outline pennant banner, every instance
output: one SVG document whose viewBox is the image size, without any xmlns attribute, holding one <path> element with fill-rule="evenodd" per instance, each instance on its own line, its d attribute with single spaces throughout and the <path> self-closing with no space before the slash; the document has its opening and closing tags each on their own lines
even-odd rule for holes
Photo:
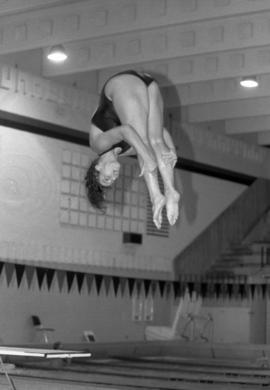
<svg viewBox="0 0 270 390">
<path fill-rule="evenodd" d="M 144 285 L 145 294 L 146 298 L 148 296 L 151 284 L 151 280 L 146 279 L 143 281 Z"/>
<path fill-rule="evenodd" d="M 101 287 L 103 279 L 103 276 L 101 275 L 94 275 L 94 277 L 96 284 L 97 293 L 99 294 L 100 292 Z"/>
<path fill-rule="evenodd" d="M 79 293 L 80 293 L 83 285 L 85 275 L 83 274 L 85 273 L 80 272 L 76 272 L 75 276 L 76 274 L 77 285 Z"/>
<path fill-rule="evenodd" d="M 117 295 L 117 293 L 119 288 L 120 282 L 120 278 L 115 276 L 113 276 L 112 279 L 114 292 L 115 294 L 116 297 Z"/>
<path fill-rule="evenodd" d="M 58 282 L 59 290 L 62 291 L 63 287 L 65 281 L 66 273 L 65 271 L 57 270 L 56 273 L 57 280 Z"/>
<path fill-rule="evenodd" d="M 104 276 L 103 279 L 104 279 L 104 283 L 106 295 L 110 294 L 109 293 L 110 287 L 112 280 L 113 279 L 109 276 Z"/>
<path fill-rule="evenodd" d="M 132 296 L 134 288 L 135 283 L 135 279 L 131 278 L 128 278 L 128 285 L 129 291 L 129 295 Z"/>
<path fill-rule="evenodd" d="M 92 274 L 87 274 L 86 276 L 86 280 L 88 292 L 89 295 L 91 293 L 94 277 L 94 275 Z"/>
<path fill-rule="evenodd" d="M 9 263 L 5 263 L 5 269 L 7 284 L 9 286 L 13 276 L 15 268 L 14 264 Z"/>
<path fill-rule="evenodd" d="M 71 271 L 66 271 L 67 284 L 68 288 L 68 293 L 71 290 L 75 276 L 75 272 Z"/>
<path fill-rule="evenodd" d="M 122 296 L 124 296 L 127 283 L 127 279 L 123 277 L 121 277 L 120 280 L 120 288 Z"/>
<path fill-rule="evenodd" d="M 51 269 L 47 269 L 46 276 L 46 278 L 48 290 L 50 290 L 54 275 L 55 275 L 55 270 Z"/>
<path fill-rule="evenodd" d="M 38 282 L 39 289 L 41 289 L 43 282 L 44 279 L 46 274 L 46 268 L 37 267 L 36 269 L 36 273 Z"/>
<path fill-rule="evenodd" d="M 160 291 L 161 298 L 162 296 L 163 298 L 165 286 L 165 281 L 160 281 L 158 282 Z"/>
<path fill-rule="evenodd" d="M 25 265 L 15 264 L 15 270 L 17 282 L 17 286 L 20 287 L 21 281 L 24 274 L 25 269 Z"/>
<path fill-rule="evenodd" d="M 25 272 L 28 288 L 30 288 L 32 283 L 35 271 L 35 267 L 31 266 L 26 266 L 25 268 Z"/>
<path fill-rule="evenodd" d="M 106 295 L 110 295 L 111 287 L 115 297 L 120 293 L 123 297 L 128 287 L 128 293 L 130 297 L 135 293 L 140 296 L 143 293 L 147 298 L 150 293 L 153 299 L 158 291 L 161 298 L 168 299 L 170 298 L 177 299 L 188 291 L 190 295 L 195 292 L 205 298 L 226 299 L 253 299 L 270 297 L 270 282 L 263 280 L 262 283 L 250 283 L 245 276 L 239 276 L 221 279 L 221 278 L 214 279 L 192 275 L 184 275 L 177 281 L 171 281 L 106 275 L 71 271 L 14 263 L 0 261 L 0 275 L 6 279 L 8 287 L 14 281 L 20 289 L 24 276 L 29 289 L 37 279 L 37 286 L 40 290 L 45 282 L 49 291 L 54 285 L 53 281 L 55 277 L 60 291 L 71 293 L 76 288 L 80 294 L 83 286 L 87 287 L 88 294 L 92 294 L 93 281 L 95 281 L 96 291 L 99 296 L 103 285 Z"/>
</svg>

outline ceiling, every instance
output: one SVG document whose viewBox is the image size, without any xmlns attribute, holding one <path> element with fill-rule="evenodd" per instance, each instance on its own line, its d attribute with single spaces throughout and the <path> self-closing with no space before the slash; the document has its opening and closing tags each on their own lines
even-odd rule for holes
<svg viewBox="0 0 270 390">
<path fill-rule="evenodd" d="M 166 112 L 174 119 L 199 124 L 205 128 L 265 146 L 270 146 L 270 0 L 54 0 L 0 0 L 0 62 L 13 64 L 24 70 L 95 93 L 99 91 L 103 82 L 115 71 L 132 68 L 152 72 L 160 83 L 165 99 Z M 45 56 L 51 46 L 56 44 L 63 44 L 69 56 L 68 60 L 62 65 L 49 63 Z M 259 87 L 255 89 L 245 89 L 238 84 L 241 78 L 249 75 L 256 76 L 259 82 Z"/>
</svg>

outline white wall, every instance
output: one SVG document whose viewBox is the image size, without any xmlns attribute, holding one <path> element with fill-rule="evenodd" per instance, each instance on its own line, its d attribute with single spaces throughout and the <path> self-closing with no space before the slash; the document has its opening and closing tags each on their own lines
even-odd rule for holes
<svg viewBox="0 0 270 390">
<path fill-rule="evenodd" d="M 31 319 L 31 315 L 38 315 L 44 326 L 54 328 L 54 332 L 48 333 L 49 343 L 60 342 L 78 343 L 84 341 L 83 330 L 93 330 L 97 341 L 113 341 L 144 340 L 144 328 L 148 324 L 168 323 L 172 294 L 168 298 L 165 293 L 162 298 L 158 288 L 153 296 L 153 308 L 154 316 L 151 322 L 145 320 L 144 316 L 138 321 L 134 321 L 133 312 L 133 299 L 137 293 L 135 288 L 131 297 L 127 284 L 115 294 L 112 283 L 107 291 L 103 284 L 98 293 L 94 279 L 90 291 L 86 282 L 82 286 L 80 293 L 74 282 L 72 289 L 68 291 L 66 280 L 61 289 L 55 276 L 49 289 L 45 280 L 40 289 L 35 273 L 30 286 L 24 274 L 19 288 L 14 273 L 11 281 L 8 282 L 4 271 L 0 278 L 0 342 L 8 344 L 37 343 L 43 343 L 42 334 L 34 329 Z"/>
<path fill-rule="evenodd" d="M 176 225 L 170 229 L 170 237 L 155 237 L 143 234 L 143 245 L 128 246 L 123 244 L 121 231 L 84 227 L 80 223 L 68 224 L 63 224 L 61 220 L 61 187 L 63 179 L 62 165 L 63 151 L 68 150 L 90 158 L 91 154 L 89 148 L 8 128 L 1 127 L 0 142 L 0 217 L 1 221 L 0 230 L 0 256 L 8 261 L 19 260 L 82 264 L 105 268 L 120 268 L 126 270 L 148 271 L 152 274 L 159 272 L 164 273 L 165 278 L 171 275 L 173 258 L 178 254 L 244 190 L 245 186 L 201 175 L 183 171 L 176 170 L 176 185 L 182 193 L 182 205 L 179 220 Z M 133 159 L 129 164 L 137 164 Z"/>
</svg>

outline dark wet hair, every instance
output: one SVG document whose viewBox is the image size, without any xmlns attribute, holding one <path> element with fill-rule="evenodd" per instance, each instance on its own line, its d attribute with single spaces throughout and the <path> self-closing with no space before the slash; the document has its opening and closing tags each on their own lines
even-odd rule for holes
<svg viewBox="0 0 270 390">
<path fill-rule="evenodd" d="M 86 192 L 88 200 L 89 200 L 93 207 L 94 207 L 105 212 L 106 209 L 105 204 L 105 191 L 108 187 L 102 186 L 99 182 L 99 173 L 96 169 L 96 165 L 97 165 L 99 161 L 99 157 L 98 159 L 93 160 L 91 164 L 86 173 L 85 180 Z"/>
</svg>

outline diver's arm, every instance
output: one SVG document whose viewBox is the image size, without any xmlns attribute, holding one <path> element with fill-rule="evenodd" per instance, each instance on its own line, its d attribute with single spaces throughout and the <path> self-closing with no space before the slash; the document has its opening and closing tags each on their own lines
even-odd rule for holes
<svg viewBox="0 0 270 390">
<path fill-rule="evenodd" d="M 154 170 L 157 166 L 154 155 L 151 151 L 143 142 L 141 138 L 135 130 L 131 126 L 127 125 L 121 125 L 105 132 L 100 131 L 95 133 L 90 134 L 90 143 L 92 147 L 96 153 L 100 154 L 110 149 L 114 145 L 122 141 L 126 141 L 129 145 L 135 149 L 137 155 L 141 157 L 144 162 L 144 169 L 150 172 Z"/>
</svg>

